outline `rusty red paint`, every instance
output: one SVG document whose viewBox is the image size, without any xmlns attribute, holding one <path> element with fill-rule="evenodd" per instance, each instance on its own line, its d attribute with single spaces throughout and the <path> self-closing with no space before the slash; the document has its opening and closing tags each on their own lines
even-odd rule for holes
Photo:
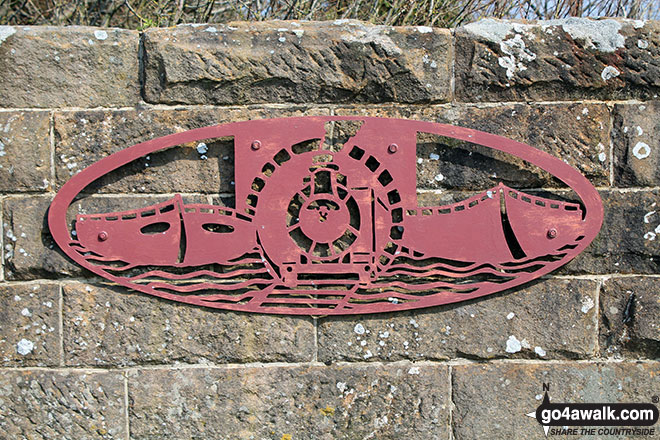
<svg viewBox="0 0 660 440">
<path fill-rule="evenodd" d="M 279 314 L 332 315 L 384 312 L 420 308 L 472 299 L 517 286 L 548 273 L 576 257 L 596 236 L 602 223 L 603 207 L 597 191 L 579 172 L 562 161 L 528 145 L 480 131 L 429 122 L 365 117 L 305 117 L 238 122 L 192 130 L 140 143 L 96 162 L 69 180 L 55 197 L 48 214 L 49 229 L 60 248 L 81 266 L 113 282 L 151 295 L 191 304 L 222 309 Z M 160 204 L 130 211 L 76 216 L 74 235 L 66 220 L 67 210 L 76 196 L 94 180 L 143 156 L 184 143 L 227 136 L 234 136 L 236 208 L 185 203 L 180 195 Z M 444 206 L 418 206 L 416 191 L 416 133 L 429 133 L 466 141 L 510 154 L 541 168 L 564 182 L 581 198 L 581 205 L 532 196 L 500 184 L 461 202 Z M 346 120 L 363 121 L 358 131 L 337 152 L 324 147 L 325 123 Z M 313 148 L 302 151 L 296 147 L 312 140 Z"/>
</svg>

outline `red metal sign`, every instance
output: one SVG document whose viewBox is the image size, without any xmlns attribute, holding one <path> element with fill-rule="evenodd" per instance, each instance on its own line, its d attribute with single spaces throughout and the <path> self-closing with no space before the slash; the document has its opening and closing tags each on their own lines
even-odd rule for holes
<svg viewBox="0 0 660 440">
<path fill-rule="evenodd" d="M 332 315 L 396 311 L 464 301 L 517 286 L 548 273 L 571 260 L 595 238 L 602 224 L 603 208 L 598 192 L 579 172 L 562 161 L 523 143 L 475 130 L 421 121 L 360 117 L 305 117 L 239 122 L 197 129 L 141 143 L 104 158 L 77 174 L 62 187 L 52 203 L 48 217 L 50 231 L 60 248 L 81 266 L 113 282 L 149 294 L 181 302 L 222 309 L 281 314 Z M 233 135 L 235 152 L 235 208 L 188 203 L 179 195 L 166 202 L 129 211 L 76 216 L 72 229 L 66 222 L 67 210 L 76 196 L 94 180 L 141 157 L 184 143 Z M 508 153 L 545 170 L 568 185 L 580 198 L 582 203 L 569 203 L 530 195 L 500 184 L 461 202 L 444 206 L 418 206 L 416 191 L 416 139 L 419 132 L 449 137 Z M 325 143 L 325 123 L 351 120 L 363 123 L 341 149 L 331 148 Z"/>
</svg>

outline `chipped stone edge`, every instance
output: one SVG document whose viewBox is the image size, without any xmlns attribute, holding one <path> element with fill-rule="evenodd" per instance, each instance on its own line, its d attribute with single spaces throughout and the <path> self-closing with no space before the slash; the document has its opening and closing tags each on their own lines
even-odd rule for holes
<svg viewBox="0 0 660 440">
<path fill-rule="evenodd" d="M 11 36 L 16 33 L 16 29 L 12 26 L 0 26 L 0 44 L 2 44 L 5 40 Z"/>
<path fill-rule="evenodd" d="M 483 19 L 466 25 L 462 27 L 470 34 L 497 44 L 502 44 L 512 34 L 524 34 L 532 30 L 541 28 L 546 33 L 550 27 L 561 27 L 572 39 L 584 41 L 590 47 L 600 51 L 609 53 L 625 46 L 625 37 L 619 33 L 625 21 L 611 18 L 596 20 L 588 18 L 570 17 L 565 19 L 539 20 L 532 23 L 525 23 L 514 20 L 502 20 L 490 18 Z M 636 29 L 642 28 L 634 21 L 630 21 Z"/>
</svg>

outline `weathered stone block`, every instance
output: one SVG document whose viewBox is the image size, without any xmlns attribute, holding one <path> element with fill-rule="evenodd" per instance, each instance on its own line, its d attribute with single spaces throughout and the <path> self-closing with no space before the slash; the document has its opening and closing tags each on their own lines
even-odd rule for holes
<svg viewBox="0 0 660 440">
<path fill-rule="evenodd" d="M 13 197 L 5 199 L 3 203 L 3 261 L 6 280 L 13 280 L 47 278 L 81 275 L 83 271 L 68 259 L 58 248 L 48 230 L 47 221 L 47 210 L 52 200 L 52 196 L 29 196 L 27 197 Z"/>
<path fill-rule="evenodd" d="M 535 419 L 525 416 L 539 406 L 543 397 L 542 383 L 550 384 L 550 402 L 572 403 L 649 402 L 660 384 L 660 362 L 640 363 L 619 363 L 591 364 L 567 362 L 556 363 L 522 364 L 511 363 L 486 365 L 480 364 L 453 366 L 453 400 L 455 407 L 453 414 L 453 427 L 456 440 L 484 438 L 495 439 L 544 439 L 543 428 Z"/>
<path fill-rule="evenodd" d="M 334 112 L 338 115 L 358 115 L 415 119 L 449 124 L 471 128 L 502 136 L 528 144 L 563 160 L 584 174 L 595 186 L 609 186 L 610 161 L 609 156 L 610 117 L 608 107 L 603 104 L 507 104 L 494 106 L 471 106 L 465 105 L 428 107 L 424 109 L 388 106 L 375 108 L 341 107 Z M 487 148 L 442 137 L 418 136 L 417 156 L 417 177 L 418 187 L 450 190 L 469 190 L 482 191 L 501 182 L 516 188 L 563 187 L 562 183 L 537 167 L 510 155 Z"/>
<path fill-rule="evenodd" d="M 615 185 L 627 187 L 633 186 L 660 186 L 660 101 L 650 101 L 643 104 L 618 104 L 614 106 L 614 127 L 612 135 L 614 148 L 615 174 Z"/>
<path fill-rule="evenodd" d="M 145 110 L 57 112 L 55 116 L 55 167 L 58 185 L 62 185 L 73 175 L 102 158 L 140 142 L 187 130 L 229 122 L 279 117 L 329 114 L 329 109 L 301 107 L 287 108 L 262 108 Z M 109 174 L 86 189 L 85 191 L 153 193 L 191 192 L 208 193 L 232 193 L 234 189 L 234 154 L 233 143 L 230 137 L 204 141 L 206 149 L 198 149 L 199 142 L 187 144 L 143 157 Z"/>
<path fill-rule="evenodd" d="M 124 380 L 120 372 L 61 371 L 28 370 L 0 370 L 0 428 L 5 438 L 48 439 L 126 439 L 128 434 L 126 430 Z"/>
<path fill-rule="evenodd" d="M 145 32 L 145 99 L 151 103 L 224 104 L 243 104 L 269 102 L 403 102 L 407 103 L 442 102 L 450 100 L 451 64 L 453 49 L 450 30 L 421 27 L 399 27 L 375 26 L 355 21 L 342 21 L 313 23 L 273 22 L 233 23 L 229 25 L 189 25 L 166 29 L 150 29 Z"/>
<path fill-rule="evenodd" d="M 128 293 L 124 287 L 109 288 L 82 284 L 68 284 L 63 287 L 64 299 L 63 315 L 65 356 L 67 365 L 135 365 L 156 363 L 161 364 L 177 362 L 190 363 L 232 363 L 285 361 L 290 362 L 311 361 L 315 353 L 314 326 L 311 318 L 246 314 L 213 310 L 168 301 L 138 293 Z"/>
<path fill-rule="evenodd" d="M 19 27 L 5 26 L 3 31 L 0 49 L 0 98 L 0 107 L 67 107 L 132 106 L 140 100 L 138 73 L 138 57 L 139 35 L 136 31 L 117 29 L 105 29 L 81 27 Z"/>
<path fill-rule="evenodd" d="M 307 367 L 221 368 L 206 369 L 140 370 L 129 376 L 129 391 L 131 434 L 135 439 L 214 438 L 289 438 L 344 439 L 367 438 L 392 439 L 447 439 L 450 401 L 448 367 L 435 365 L 391 364 L 379 366 L 349 365 L 338 367 L 311 366 Z"/>
<path fill-rule="evenodd" d="M 600 233 L 588 248 L 560 270 L 561 273 L 585 273 L 589 274 L 632 273 L 647 274 L 660 273 L 660 215 L 656 212 L 660 199 L 660 191 L 656 190 L 624 192 L 614 190 L 601 192 L 604 208 L 604 221 Z"/>
<path fill-rule="evenodd" d="M 58 316 L 59 312 L 59 287 L 54 284 L 14 284 L 0 286 L 0 365 L 5 366 L 48 366 L 59 365 L 61 361 L 60 346 L 60 326 Z"/>
<path fill-rule="evenodd" d="M 588 280 L 547 279 L 509 292 L 465 303 L 395 314 L 368 315 L 360 317 L 331 317 L 320 319 L 318 335 L 319 360 L 325 362 L 348 361 L 379 361 L 452 359 L 461 357 L 487 359 L 507 357 L 547 359 L 566 358 L 588 358 L 596 353 L 596 282 Z"/>
<path fill-rule="evenodd" d="M 46 112 L 0 112 L 0 191 L 4 192 L 27 191 L 46 191 L 50 185 L 50 114 Z"/>
<path fill-rule="evenodd" d="M 28 196 L 24 197 L 11 197 L 4 200 L 3 207 L 4 245 L 4 266 L 6 279 L 17 280 L 89 275 L 89 272 L 85 271 L 63 254 L 55 243 L 49 231 L 47 223 L 47 210 L 52 200 L 52 196 Z M 83 198 L 74 202 L 68 211 L 68 225 L 74 220 L 76 214 L 104 213 L 146 207 L 156 203 L 168 200 L 168 196 L 127 196 L 120 197 L 96 196 Z M 205 196 L 186 195 L 183 202 L 200 203 L 208 203 Z"/>
<path fill-rule="evenodd" d="M 600 297 L 600 317 L 601 321 L 600 338 L 601 351 L 604 356 L 657 359 L 660 355 L 660 323 L 657 318 L 660 314 L 660 298 L 658 294 L 658 286 L 660 279 L 656 277 L 641 277 L 609 278 L 603 281 Z"/>
<path fill-rule="evenodd" d="M 639 21 L 607 19 L 567 18 L 569 19 L 531 22 L 502 21 L 487 19 L 456 29 L 456 97 L 462 101 L 513 101 L 654 98 L 660 89 L 660 23 L 653 21 Z"/>
</svg>

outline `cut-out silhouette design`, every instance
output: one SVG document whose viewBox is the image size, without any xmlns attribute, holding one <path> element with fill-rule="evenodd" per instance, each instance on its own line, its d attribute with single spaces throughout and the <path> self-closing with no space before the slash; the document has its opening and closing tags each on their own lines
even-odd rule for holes
<svg viewBox="0 0 660 440">
<path fill-rule="evenodd" d="M 467 300 L 523 284 L 561 266 L 581 252 L 597 236 L 604 212 L 598 193 L 578 171 L 546 153 L 510 139 L 465 128 L 418 121 L 360 117 L 305 117 L 239 122 L 198 129 L 159 138 L 130 147 L 101 160 L 74 176 L 64 185 L 49 208 L 49 230 L 62 250 L 80 265 L 108 279 L 141 292 L 186 303 L 224 309 L 268 313 L 318 315 L 372 313 L 419 308 Z M 157 205 L 121 212 L 77 215 L 72 229 L 66 219 L 67 209 L 78 194 L 96 179 L 140 157 L 185 143 L 233 135 L 235 156 L 235 208 L 184 202 L 180 195 Z M 547 171 L 575 191 L 582 203 L 570 203 L 533 196 L 500 184 L 460 202 L 444 206 L 418 206 L 416 190 L 416 134 L 429 133 L 457 139 L 508 153 Z M 339 148 L 326 139 L 326 124 L 353 120 L 359 127 Z"/>
</svg>

